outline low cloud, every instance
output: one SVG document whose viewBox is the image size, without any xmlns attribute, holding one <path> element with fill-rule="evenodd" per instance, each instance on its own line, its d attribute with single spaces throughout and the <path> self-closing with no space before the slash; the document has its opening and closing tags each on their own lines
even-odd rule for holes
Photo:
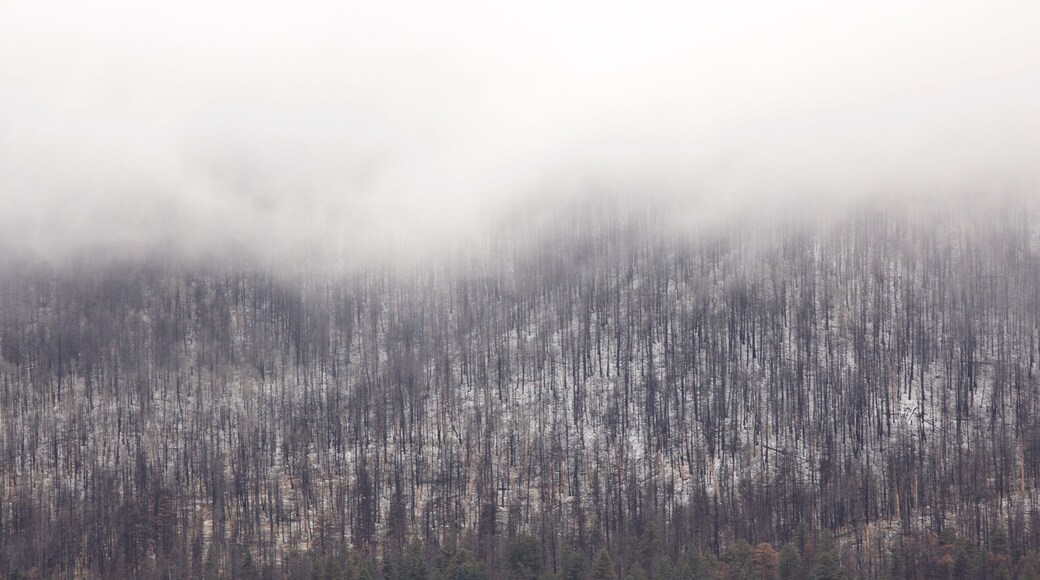
<svg viewBox="0 0 1040 580">
<path fill-rule="evenodd" d="M 187 1 L 151 4 L 104 0 L 97 3 L 50 2 L 8 3 L 0 9 L 0 243 L 16 252 L 47 256 L 171 247 L 188 252 L 241 251 L 282 258 L 308 251 L 349 258 L 426 247 L 486 229 L 512 208 L 535 199 L 556 200 L 601 192 L 670 201 L 705 219 L 732 219 L 746 212 L 824 210 L 874 196 L 915 196 L 934 199 L 984 192 L 1035 194 L 1040 175 L 1040 43 L 1031 25 L 1040 19 L 1036 3 L 883 2 L 853 8 L 803 0 L 785 4 L 750 2 L 680 9 L 665 3 L 620 6 L 595 3 L 535 2 L 503 7 L 460 1 L 434 4 L 369 2 L 285 4 Z"/>
</svg>

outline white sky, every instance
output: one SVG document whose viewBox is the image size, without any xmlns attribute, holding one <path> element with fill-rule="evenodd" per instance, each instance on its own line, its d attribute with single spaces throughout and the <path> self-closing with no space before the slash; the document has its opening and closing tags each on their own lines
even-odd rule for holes
<svg viewBox="0 0 1040 580">
<path fill-rule="evenodd" d="M 983 1 L 823 2 L 478 2 L 266 2 L 177 0 L 173 2 L 0 0 L 0 241 L 38 252 L 66 252 L 82 246 L 121 247 L 149 244 L 235 243 L 265 251 L 295 251 L 304 246 L 376 248 L 405 240 L 418 245 L 490 222 L 511 203 L 541 195 L 549 199 L 600 191 L 669 195 L 708 211 L 805 203 L 835 204 L 866 196 L 1018 189 L 1034 193 L 1040 175 L 1040 2 Z"/>
</svg>

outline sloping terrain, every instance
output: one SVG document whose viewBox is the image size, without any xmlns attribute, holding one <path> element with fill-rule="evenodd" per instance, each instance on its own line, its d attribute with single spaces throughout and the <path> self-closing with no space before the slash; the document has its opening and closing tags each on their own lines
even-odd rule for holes
<svg viewBox="0 0 1040 580">
<path fill-rule="evenodd" d="M 524 530 L 539 539 L 548 570 L 559 570 L 565 548 L 609 549 L 616 559 L 637 559 L 635 541 L 651 529 L 667 554 L 719 553 L 738 540 L 783 543 L 801 528 L 834 530 L 842 537 L 845 569 L 870 576 L 887 567 L 882 530 L 947 530 L 981 543 L 998 527 L 1021 549 L 1040 548 L 1040 377 L 1040 255 L 1036 225 L 1026 213 L 1006 211 L 983 225 L 953 217 L 918 220 L 877 209 L 827 225 L 733 229 L 682 236 L 650 213 L 589 212 L 564 218 L 561 226 L 513 232 L 472 253 L 458 252 L 424 264 L 337 271 L 303 267 L 296 275 L 244 264 L 190 264 L 164 259 L 66 265 L 5 265 L 0 295 L 0 571 L 37 569 L 45 574 L 200 576 L 249 554 L 271 574 L 280 574 L 287 554 L 351 545 L 367 554 L 398 549 L 418 537 L 428 546 L 465 546 L 495 569 L 504 563 L 506 540 Z"/>
</svg>

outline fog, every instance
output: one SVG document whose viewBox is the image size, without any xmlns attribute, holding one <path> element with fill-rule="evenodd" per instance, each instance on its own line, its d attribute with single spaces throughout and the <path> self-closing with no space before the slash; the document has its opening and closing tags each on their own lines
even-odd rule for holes
<svg viewBox="0 0 1040 580">
<path fill-rule="evenodd" d="M 348 259 L 425 249 L 486 231 L 516 209 L 600 194 L 674 205 L 697 224 L 786 212 L 827 212 L 868 198 L 911 198 L 933 202 L 1009 194 L 1035 196 L 1040 178 L 1040 40 L 1040 5 L 1034 2 L 872 2 L 850 7 L 831 2 L 602 3 L 364 2 L 138 2 L 103 0 L 96 2 L 0 2 L 0 246 L 15 254 L 50 257 L 174 247 L 186 252 L 238 252 L 281 257 L 317 252 Z"/>
</svg>

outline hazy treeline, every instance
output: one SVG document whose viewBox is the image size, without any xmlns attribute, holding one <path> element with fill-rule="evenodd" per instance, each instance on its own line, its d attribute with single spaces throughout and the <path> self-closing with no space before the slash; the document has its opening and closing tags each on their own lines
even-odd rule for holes
<svg viewBox="0 0 1040 580">
<path fill-rule="evenodd" d="M 295 275 L 242 265 L 181 265 L 162 259 L 61 267 L 9 263 L 0 279 L 0 570 L 109 577 L 288 576 L 312 573 L 300 558 L 348 558 L 420 558 L 434 571 L 438 554 L 472 554 L 472 568 L 503 576 L 513 568 L 517 538 L 531 538 L 539 573 L 564 575 L 570 561 L 606 553 L 619 573 L 657 562 L 716 561 L 740 546 L 798 544 L 829 536 L 842 573 L 869 577 L 891 573 L 898 552 L 946 533 L 946 544 L 1005 557 L 1009 570 L 1040 545 L 1040 243 L 1040 228 L 1026 211 L 997 211 L 980 221 L 871 210 L 829 225 L 731 229 L 681 235 L 652 213 L 587 208 L 544 228 L 515 226 L 477 253 L 460 251 L 425 265 L 370 267 L 345 273 L 308 268 Z"/>
</svg>

